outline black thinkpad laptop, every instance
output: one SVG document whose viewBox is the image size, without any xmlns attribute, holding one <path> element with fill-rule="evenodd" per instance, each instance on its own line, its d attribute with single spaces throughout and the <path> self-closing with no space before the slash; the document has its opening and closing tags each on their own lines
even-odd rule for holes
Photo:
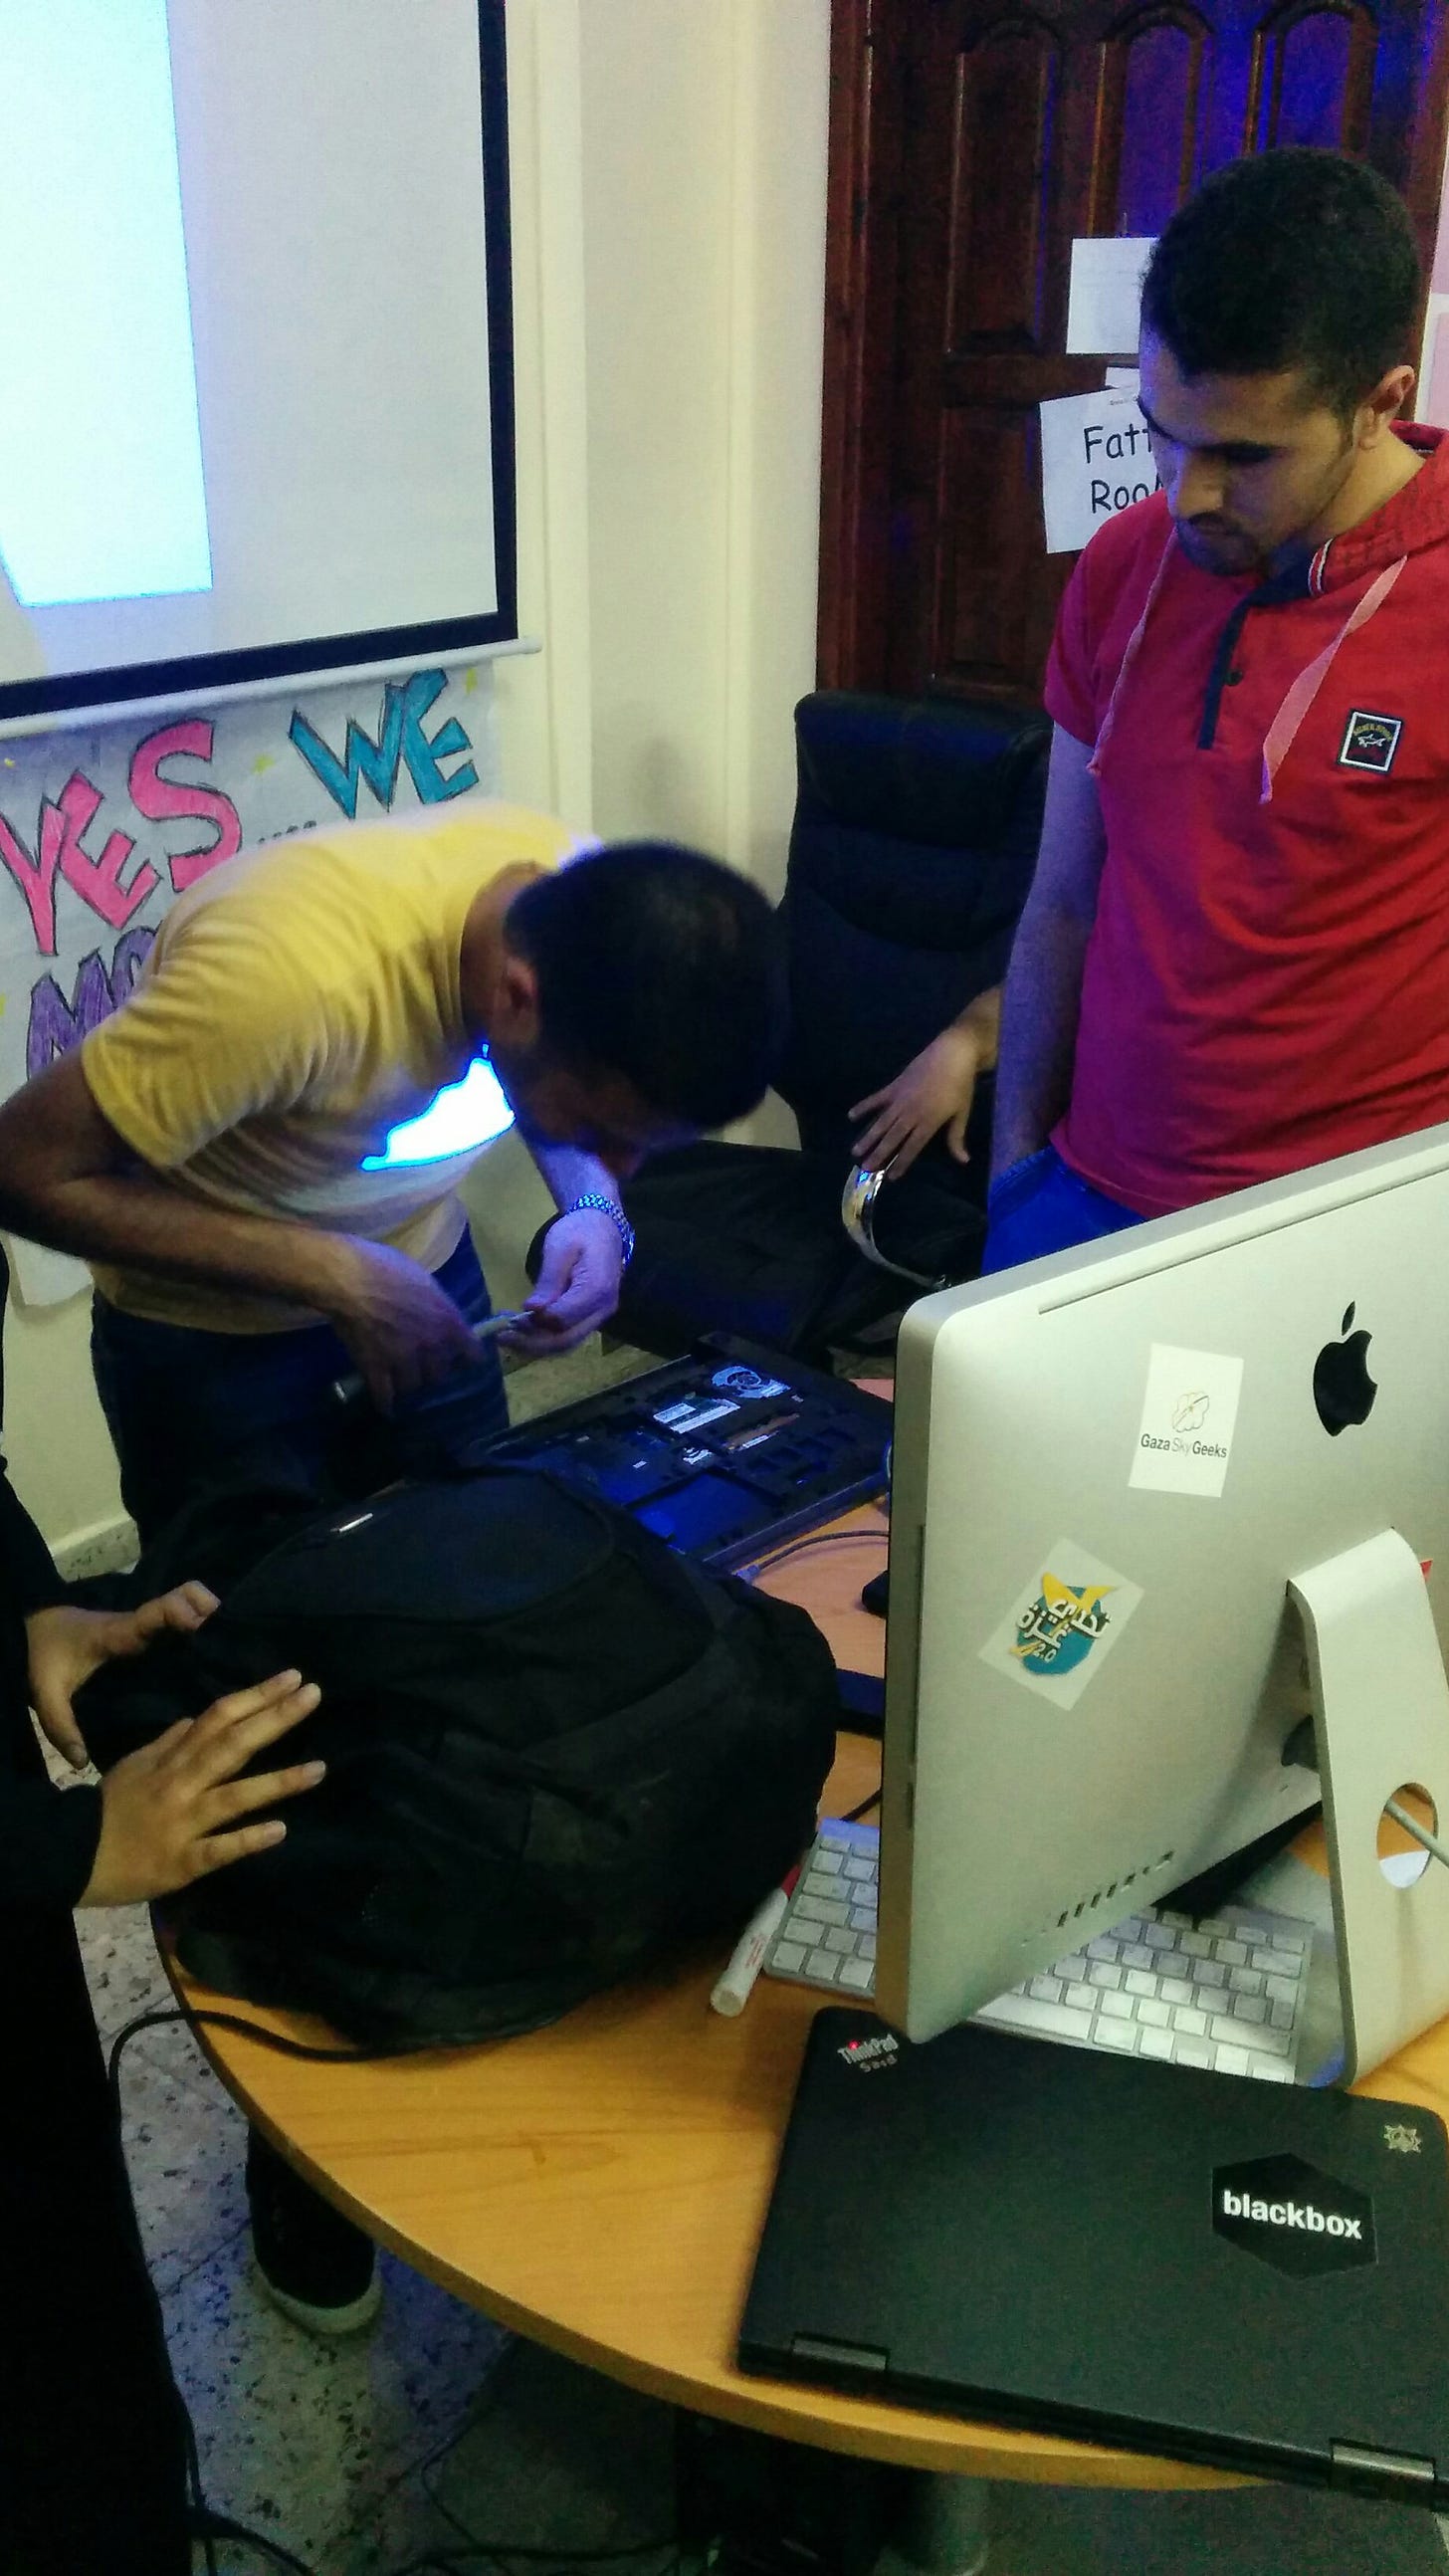
<svg viewBox="0 0 1449 2576">
<path fill-rule="evenodd" d="M 741 1564 L 884 1488 L 892 1419 L 891 1404 L 852 1383 L 722 1334 L 706 1337 L 686 1356 L 497 1435 L 471 1454 L 550 1471 L 569 1483 L 628 1509 L 683 1555 L 722 1568 Z"/>
<path fill-rule="evenodd" d="M 740 2333 L 741 2368 L 1263 2474 L 1439 2507 L 1449 2505 L 1449 2160 L 1442 2123 L 1420 2108 L 1148 2064 L 965 2026 L 915 2047 L 866 2012 L 824 2009 L 814 2023 Z"/>
</svg>

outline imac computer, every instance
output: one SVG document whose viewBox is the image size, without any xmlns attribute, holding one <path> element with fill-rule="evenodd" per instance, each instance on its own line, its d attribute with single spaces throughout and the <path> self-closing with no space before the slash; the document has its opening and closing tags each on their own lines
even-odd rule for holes
<svg viewBox="0 0 1449 2576">
<path fill-rule="evenodd" d="M 1449 2009 L 1449 1867 L 1396 1884 L 1379 1864 L 1385 1802 L 1418 1786 L 1443 1822 L 1449 1803 L 1449 1125 L 918 1301 L 904 1318 L 897 1356 L 876 2005 L 912 2038 L 925 2038 L 1324 1799 L 1349 2075 L 1366 2070 Z"/>
</svg>

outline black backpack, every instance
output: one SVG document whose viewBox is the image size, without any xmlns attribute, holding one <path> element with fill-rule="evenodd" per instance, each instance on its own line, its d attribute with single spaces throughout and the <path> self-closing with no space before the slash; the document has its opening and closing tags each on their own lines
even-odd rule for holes
<svg viewBox="0 0 1449 2576">
<path fill-rule="evenodd" d="M 359 2044 L 402 2048 L 501 2036 L 539 2025 L 679 1944 L 707 1936 L 727 1946 L 810 1840 L 839 1715 L 833 1658 L 808 1616 L 735 1580 L 697 1571 L 631 1518 L 528 1470 L 490 1469 L 318 1510 L 294 1491 L 234 1497 L 191 1509 L 140 1564 L 137 1598 L 192 1573 L 214 1582 L 223 1606 L 193 1638 L 167 1637 L 140 1660 L 106 1666 L 77 1698 L 77 1712 L 100 1767 L 221 1695 L 293 1664 L 322 1687 L 322 1705 L 263 1764 L 325 1756 L 326 1782 L 288 1805 L 286 1841 L 168 1901 L 184 1965 L 230 1994 L 317 2011 Z"/>
</svg>

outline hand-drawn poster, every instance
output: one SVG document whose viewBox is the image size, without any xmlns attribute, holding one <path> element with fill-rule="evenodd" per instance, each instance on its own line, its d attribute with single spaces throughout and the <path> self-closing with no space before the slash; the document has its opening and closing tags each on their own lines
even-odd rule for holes
<svg viewBox="0 0 1449 2576">
<path fill-rule="evenodd" d="M 240 850 L 337 819 L 437 803 L 497 785 L 491 687 L 485 670 L 433 668 L 383 682 L 363 682 L 0 741 L 0 1097 L 79 1041 L 131 991 L 167 905 L 207 872 Z M 51 1303 L 87 1282 L 79 1265 L 15 1245 L 17 1288 L 26 1303 Z"/>
</svg>

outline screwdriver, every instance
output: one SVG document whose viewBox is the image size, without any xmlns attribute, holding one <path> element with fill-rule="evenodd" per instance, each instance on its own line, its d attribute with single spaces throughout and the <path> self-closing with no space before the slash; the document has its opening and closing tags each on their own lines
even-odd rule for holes
<svg viewBox="0 0 1449 2576">
<path fill-rule="evenodd" d="M 503 1333 L 525 1327 L 536 1319 L 531 1309 L 497 1311 L 469 1328 L 475 1341 L 482 1344 Z M 351 1374 L 334 1382 L 333 1394 L 337 1402 L 344 1405 L 355 1401 L 363 1392 L 364 1382 L 360 1374 Z"/>
</svg>

